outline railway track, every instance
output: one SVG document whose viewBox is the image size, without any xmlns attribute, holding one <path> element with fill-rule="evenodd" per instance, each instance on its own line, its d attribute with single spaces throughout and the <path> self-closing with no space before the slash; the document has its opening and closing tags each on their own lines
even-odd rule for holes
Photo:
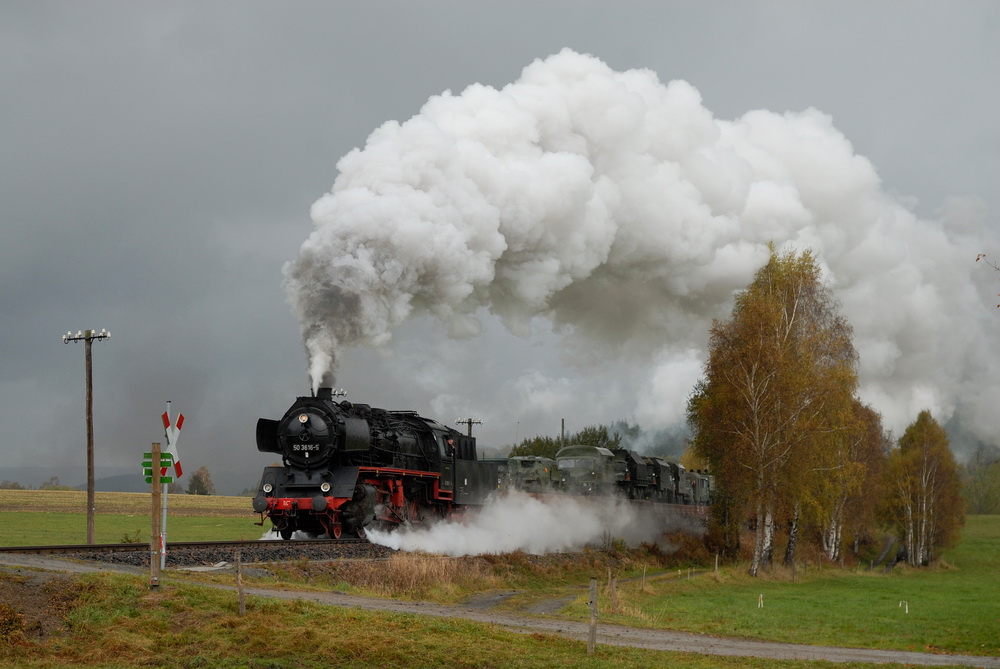
<svg viewBox="0 0 1000 669">
<path fill-rule="evenodd" d="M 0 553 L 53 554 L 86 553 L 147 552 L 151 549 L 149 543 L 120 543 L 116 544 L 52 545 L 30 546 L 0 546 Z M 343 538 L 335 540 L 321 540 L 278 542 L 266 542 L 259 540 L 179 542 L 168 542 L 166 549 L 168 553 L 173 550 L 193 550 L 226 548 L 234 549 L 258 547 L 262 544 L 273 544 L 278 547 L 285 544 L 292 545 L 333 546 L 366 543 L 367 539 L 353 538 Z"/>
<path fill-rule="evenodd" d="M 166 549 L 166 568 L 185 568 L 201 566 L 214 566 L 235 562 L 237 554 L 243 563 L 262 563 L 294 560 L 383 559 L 396 551 L 369 542 L 365 539 L 352 538 L 335 540 L 271 541 L 254 540 L 234 541 L 168 542 Z M 43 554 L 74 559 L 143 567 L 148 566 L 151 554 L 149 543 L 126 543 L 118 544 L 27 546 L 0 547 L 0 554 Z"/>
</svg>

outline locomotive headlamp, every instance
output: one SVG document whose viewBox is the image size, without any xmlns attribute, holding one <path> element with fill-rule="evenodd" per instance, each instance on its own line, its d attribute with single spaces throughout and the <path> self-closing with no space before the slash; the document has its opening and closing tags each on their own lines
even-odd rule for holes
<svg viewBox="0 0 1000 669">
<path fill-rule="evenodd" d="M 329 492 L 331 487 L 329 482 L 323 482 L 320 486 L 321 491 L 325 493 Z"/>
<path fill-rule="evenodd" d="M 265 493 L 271 493 L 273 489 L 273 485 L 269 483 L 265 483 L 262 488 Z"/>
<path fill-rule="evenodd" d="M 308 414 L 302 413 L 304 414 L 300 414 L 298 418 L 299 422 L 304 424 L 308 422 L 309 418 Z"/>
</svg>

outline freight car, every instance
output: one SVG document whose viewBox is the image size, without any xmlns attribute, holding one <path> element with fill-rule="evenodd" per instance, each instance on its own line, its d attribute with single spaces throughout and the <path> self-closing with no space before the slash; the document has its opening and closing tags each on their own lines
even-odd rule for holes
<svg viewBox="0 0 1000 669">
<path fill-rule="evenodd" d="M 555 460 L 540 456 L 513 456 L 504 461 L 506 478 L 503 482 L 506 487 L 533 493 L 554 492 L 559 481 L 558 472 Z"/>
<path fill-rule="evenodd" d="M 563 447 L 557 452 L 555 460 L 559 475 L 559 489 L 570 494 L 593 495 L 611 495 L 616 493 L 625 477 L 624 465 L 616 460 L 614 453 L 607 448 L 576 444 Z"/>
<path fill-rule="evenodd" d="M 647 500 L 670 504 L 709 505 L 715 491 L 714 477 L 704 472 L 689 472 L 682 465 L 659 457 L 645 456 L 628 449 L 611 449 L 577 444 L 564 447 L 557 452 L 555 460 L 559 475 L 557 489 L 572 494 L 595 495 L 614 495 L 636 500 Z"/>
</svg>

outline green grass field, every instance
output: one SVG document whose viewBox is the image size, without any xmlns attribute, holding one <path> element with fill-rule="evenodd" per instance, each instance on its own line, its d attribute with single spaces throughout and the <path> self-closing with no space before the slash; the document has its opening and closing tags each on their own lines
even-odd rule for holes
<svg viewBox="0 0 1000 669">
<path fill-rule="evenodd" d="M 724 570 L 717 582 L 711 572 L 696 578 L 657 581 L 642 592 L 635 582 L 623 585 L 622 599 L 630 605 L 627 613 L 606 616 L 608 620 L 631 625 L 661 627 L 720 635 L 802 643 L 939 652 L 1000 655 L 1000 516 L 969 516 L 961 544 L 944 553 L 942 564 L 928 569 L 898 568 L 891 573 L 830 567 L 800 570 L 793 582 L 787 571 L 776 577 L 750 578 L 742 565 Z M 579 600 L 571 611 L 575 618 L 586 619 L 585 602 Z"/>
<path fill-rule="evenodd" d="M 86 544 L 86 493 L 81 491 L 0 490 L 0 511 L 6 519 L 4 529 L 0 536 L 0 546 Z M 207 496 L 176 494 L 168 496 L 167 541 L 249 540 L 261 537 L 270 525 L 256 526 L 260 516 L 252 511 L 250 498 L 243 497 Z M 152 514 L 151 494 L 138 493 L 102 493 L 95 494 L 95 543 L 120 543 L 125 540 L 148 543 L 151 534 Z"/>
<path fill-rule="evenodd" d="M 941 563 L 926 569 L 898 568 L 892 572 L 811 565 L 793 575 L 780 569 L 756 579 L 746 576 L 746 564 L 724 566 L 717 577 L 708 567 L 688 578 L 641 552 L 611 555 L 598 551 L 570 558 L 535 559 L 519 553 L 508 557 L 449 559 L 442 570 L 443 557 L 401 555 L 387 563 L 287 563 L 281 570 L 280 584 L 293 587 L 335 589 L 453 602 L 483 591 L 520 591 L 503 606 L 515 608 L 533 600 L 572 598 L 562 614 L 584 621 L 587 617 L 585 586 L 591 575 L 601 578 L 600 621 L 787 642 L 1000 656 L 1000 516 L 969 516 L 960 544 L 944 553 Z M 465 667 L 542 666 L 683 667 L 814 666 L 810 663 L 702 657 L 603 647 L 590 659 L 582 651 L 583 645 L 542 635 L 519 636 L 481 625 L 408 616 L 324 609 L 312 604 L 252 600 L 247 617 L 237 616 L 233 597 L 191 584 L 171 583 L 168 571 L 166 587 L 150 593 L 143 578 L 102 574 L 81 577 L 69 615 L 70 631 L 63 637 L 42 642 L 0 640 L 0 664 L 30 667 L 96 666 L 241 667 L 383 666 L 392 667 L 454 666 L 457 657 Z M 0 491 L 0 510 L 7 511 L 4 544 L 77 543 L 85 530 L 85 515 L 65 508 L 79 501 L 72 496 L 59 498 L 36 491 Z M 251 539 L 261 534 L 246 498 L 176 496 L 176 516 L 170 518 L 171 538 L 238 538 L 245 530 Z M 136 512 L 141 496 L 98 499 L 98 541 L 116 541 L 140 528 L 148 539 L 148 516 Z M 618 606 L 613 606 L 605 584 L 607 564 L 616 564 Z M 28 502 L 50 511 L 17 511 Z M 644 566 L 650 574 L 643 587 L 640 578 Z M 231 580 L 231 574 L 202 577 Z"/>
</svg>

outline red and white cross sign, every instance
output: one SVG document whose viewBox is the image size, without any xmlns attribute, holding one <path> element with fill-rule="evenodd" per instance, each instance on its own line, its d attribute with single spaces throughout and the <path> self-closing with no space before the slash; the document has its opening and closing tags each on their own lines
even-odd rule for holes
<svg viewBox="0 0 1000 669">
<path fill-rule="evenodd" d="M 178 414 L 177 420 L 175 425 L 171 425 L 170 410 L 170 403 L 168 400 L 167 405 L 167 411 L 161 415 L 164 427 L 164 433 L 166 441 L 166 452 L 171 454 L 173 458 L 175 474 L 175 478 L 182 477 L 182 469 L 177 448 L 177 442 L 184 420 L 183 414 Z M 166 475 L 166 468 L 161 469 L 161 475 Z"/>
</svg>

